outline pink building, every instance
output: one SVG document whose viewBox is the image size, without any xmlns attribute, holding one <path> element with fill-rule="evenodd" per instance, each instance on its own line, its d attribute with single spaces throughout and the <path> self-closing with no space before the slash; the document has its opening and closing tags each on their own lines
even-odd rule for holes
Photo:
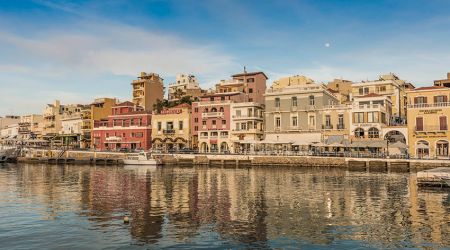
<svg viewBox="0 0 450 250">
<path fill-rule="evenodd" d="M 112 114 L 105 120 L 94 121 L 93 136 L 93 145 L 95 149 L 104 150 L 118 150 L 123 149 L 136 150 L 147 150 L 151 148 L 151 112 L 147 111 L 131 102 L 127 101 L 116 105 L 112 109 Z"/>
<path fill-rule="evenodd" d="M 266 90 L 266 80 L 269 78 L 262 72 L 246 72 L 238 74 L 232 75 L 233 80 L 239 82 L 244 83 L 244 93 L 248 93 L 248 102 L 253 102 L 261 104 L 264 104 L 264 94 Z"/>
</svg>

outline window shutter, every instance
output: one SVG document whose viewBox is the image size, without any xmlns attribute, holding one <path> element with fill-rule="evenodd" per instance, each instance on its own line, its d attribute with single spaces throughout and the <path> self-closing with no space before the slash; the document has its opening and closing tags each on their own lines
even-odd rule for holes
<svg viewBox="0 0 450 250">
<path fill-rule="evenodd" d="M 418 98 L 416 97 L 414 97 L 414 104 L 418 104 Z"/>
<path fill-rule="evenodd" d="M 444 95 L 443 97 L 443 101 L 446 102 L 448 101 L 448 96 Z"/>
<path fill-rule="evenodd" d="M 425 104 L 429 103 L 427 101 L 427 97 L 424 97 L 424 104 Z"/>
<path fill-rule="evenodd" d="M 438 99 L 437 101 L 438 97 L 439 96 L 434 96 L 433 99 L 434 99 L 434 103 L 437 103 Z"/>
</svg>

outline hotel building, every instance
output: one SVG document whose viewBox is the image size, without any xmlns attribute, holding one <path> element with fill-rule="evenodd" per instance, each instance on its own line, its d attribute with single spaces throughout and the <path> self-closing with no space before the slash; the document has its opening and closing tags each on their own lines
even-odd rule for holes
<svg viewBox="0 0 450 250">
<path fill-rule="evenodd" d="M 112 109 L 112 114 L 106 119 L 99 120 L 94 122 L 93 137 L 93 144 L 95 149 L 104 150 L 118 150 L 122 149 L 135 150 L 147 150 L 151 148 L 151 132 L 152 128 L 151 123 L 151 111 L 146 111 L 141 107 L 127 101 L 116 105 Z"/>
<path fill-rule="evenodd" d="M 407 92 L 408 104 L 408 119 L 409 141 L 409 151 L 411 156 L 421 158 L 449 158 L 449 147 L 450 135 L 448 127 L 448 120 L 450 116 L 450 104 L 449 100 L 450 94 L 450 88 L 443 86 L 420 87 Z"/>
<path fill-rule="evenodd" d="M 141 73 L 137 80 L 133 80 L 131 84 L 132 86 L 133 103 L 144 108 L 147 111 L 153 111 L 153 106 L 157 101 L 158 99 L 162 101 L 164 97 L 164 91 L 163 80 L 158 74 L 154 73 L 149 73 L 141 72 Z"/>
<path fill-rule="evenodd" d="M 191 106 L 184 103 L 171 108 L 165 108 L 158 114 L 153 114 L 152 119 L 153 128 L 152 131 L 152 149 L 159 150 L 165 152 L 172 149 L 176 149 L 191 148 L 192 142 L 190 131 Z"/>
</svg>

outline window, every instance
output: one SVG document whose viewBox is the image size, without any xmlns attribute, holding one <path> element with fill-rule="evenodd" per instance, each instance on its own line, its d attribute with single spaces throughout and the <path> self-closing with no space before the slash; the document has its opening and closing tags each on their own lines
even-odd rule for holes
<svg viewBox="0 0 450 250">
<path fill-rule="evenodd" d="M 135 125 L 135 120 L 134 119 L 130 119 L 130 124 L 131 126 Z"/>
<path fill-rule="evenodd" d="M 376 88 L 377 92 L 386 92 L 386 86 L 379 86 Z"/>
<path fill-rule="evenodd" d="M 198 118 L 196 118 L 198 117 L 194 118 L 194 122 L 197 123 L 198 122 Z"/>
<path fill-rule="evenodd" d="M 250 93 L 253 93 L 253 89 L 251 88 L 250 87 L 248 92 Z"/>
<path fill-rule="evenodd" d="M 309 95 L 309 105 L 314 106 L 315 104 L 315 98 L 312 94 L 310 97 Z"/>
<path fill-rule="evenodd" d="M 249 98 L 249 102 L 253 102 L 253 98 Z"/>
<path fill-rule="evenodd" d="M 424 127 L 423 126 L 423 117 L 416 117 L 416 131 L 423 131 Z"/>
<path fill-rule="evenodd" d="M 338 129 L 344 129 L 344 115 L 342 114 L 338 114 Z"/>
<path fill-rule="evenodd" d="M 435 96 L 434 99 L 434 103 L 443 103 L 447 102 L 447 96 Z"/>
<path fill-rule="evenodd" d="M 222 107 L 220 107 L 219 110 L 219 112 L 224 112 L 224 108 Z"/>
<path fill-rule="evenodd" d="M 237 131 L 240 131 L 240 127 L 239 124 L 241 123 L 236 123 L 235 126 Z"/>
<path fill-rule="evenodd" d="M 327 128 L 331 127 L 331 116 L 330 115 L 326 115 L 325 118 L 325 124 Z"/>
<path fill-rule="evenodd" d="M 247 130 L 247 124 L 245 123 L 241 123 L 241 130 Z"/>
<path fill-rule="evenodd" d="M 379 130 L 377 128 L 373 127 L 369 129 L 368 132 L 368 138 L 379 138 Z"/>
<path fill-rule="evenodd" d="M 197 106 L 194 110 L 195 113 L 198 113 L 198 109 Z"/>
<path fill-rule="evenodd" d="M 183 130 L 183 121 L 179 121 L 179 130 Z"/>
<path fill-rule="evenodd" d="M 136 138 L 142 138 L 143 136 L 143 132 L 138 132 L 135 134 Z"/>
<path fill-rule="evenodd" d="M 292 97 L 291 101 L 291 105 L 294 107 L 297 107 L 297 97 Z"/>
<path fill-rule="evenodd" d="M 354 114 L 354 122 L 357 123 L 364 123 L 364 113 L 362 112 L 357 112 L 355 113 Z"/>
<path fill-rule="evenodd" d="M 280 98 L 275 98 L 275 107 L 279 108 L 280 106 Z"/>
<path fill-rule="evenodd" d="M 194 129 L 196 131 L 198 131 L 198 126 L 195 126 Z"/>
<path fill-rule="evenodd" d="M 217 112 L 217 108 L 213 107 L 211 110 L 211 112 Z"/>
<path fill-rule="evenodd" d="M 414 100 L 414 104 L 426 104 L 427 102 L 427 98 L 425 97 L 415 97 Z"/>
<path fill-rule="evenodd" d="M 449 154 L 449 144 L 448 142 L 443 140 L 440 140 L 436 142 L 436 155 L 439 156 L 448 156 Z"/>
<path fill-rule="evenodd" d="M 315 126 L 315 116 L 309 116 L 309 125 L 311 126 Z"/>
<path fill-rule="evenodd" d="M 221 100 L 224 101 L 225 99 L 224 95 L 223 97 L 222 95 Z"/>
<path fill-rule="evenodd" d="M 214 97 L 210 97 L 210 101 L 214 101 Z"/>
<path fill-rule="evenodd" d="M 368 112 L 368 123 L 378 123 L 379 121 L 379 113 L 377 112 Z"/>
<path fill-rule="evenodd" d="M 281 126 L 281 118 L 280 117 L 276 117 L 275 120 L 275 126 L 276 128 L 280 128 Z"/>
<path fill-rule="evenodd" d="M 157 126 L 158 131 L 161 131 L 162 127 L 162 123 L 160 121 L 159 123 L 158 121 Z"/>
<path fill-rule="evenodd" d="M 206 126 L 206 121 L 202 121 L 202 125 L 205 126 Z"/>
<path fill-rule="evenodd" d="M 357 128 L 354 133 L 356 138 L 363 138 L 364 136 L 364 130 L 361 128 Z"/>
<path fill-rule="evenodd" d="M 297 127 L 298 125 L 298 117 L 297 116 L 293 116 L 292 119 L 292 125 L 293 127 Z"/>
<path fill-rule="evenodd" d="M 209 108 L 205 108 L 204 111 L 204 113 L 208 113 L 209 110 L 207 109 Z"/>
<path fill-rule="evenodd" d="M 445 116 L 440 116 L 439 119 L 439 124 L 440 130 L 446 130 L 448 129 L 447 124 L 447 117 Z"/>
<path fill-rule="evenodd" d="M 122 133 L 122 137 L 125 138 L 126 137 L 126 133 Z"/>
<path fill-rule="evenodd" d="M 173 122 L 167 122 L 166 125 L 166 129 L 169 130 L 173 130 L 174 127 Z"/>
<path fill-rule="evenodd" d="M 241 110 L 236 110 L 236 117 L 241 117 Z"/>
<path fill-rule="evenodd" d="M 226 120 L 222 120 L 222 125 L 226 125 Z"/>
<path fill-rule="evenodd" d="M 247 82 L 250 83 L 254 82 L 255 79 L 253 78 L 249 78 L 248 77 Z"/>
<path fill-rule="evenodd" d="M 212 120 L 212 125 L 216 125 L 216 120 Z"/>
</svg>

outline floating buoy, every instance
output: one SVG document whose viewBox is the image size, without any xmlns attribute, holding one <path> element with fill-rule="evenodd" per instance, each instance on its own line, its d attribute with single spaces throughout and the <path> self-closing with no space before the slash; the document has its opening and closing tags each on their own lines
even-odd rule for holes
<svg viewBox="0 0 450 250">
<path fill-rule="evenodd" d="M 127 216 L 126 215 L 123 219 L 124 223 L 127 224 L 129 223 L 129 217 Z"/>
</svg>

